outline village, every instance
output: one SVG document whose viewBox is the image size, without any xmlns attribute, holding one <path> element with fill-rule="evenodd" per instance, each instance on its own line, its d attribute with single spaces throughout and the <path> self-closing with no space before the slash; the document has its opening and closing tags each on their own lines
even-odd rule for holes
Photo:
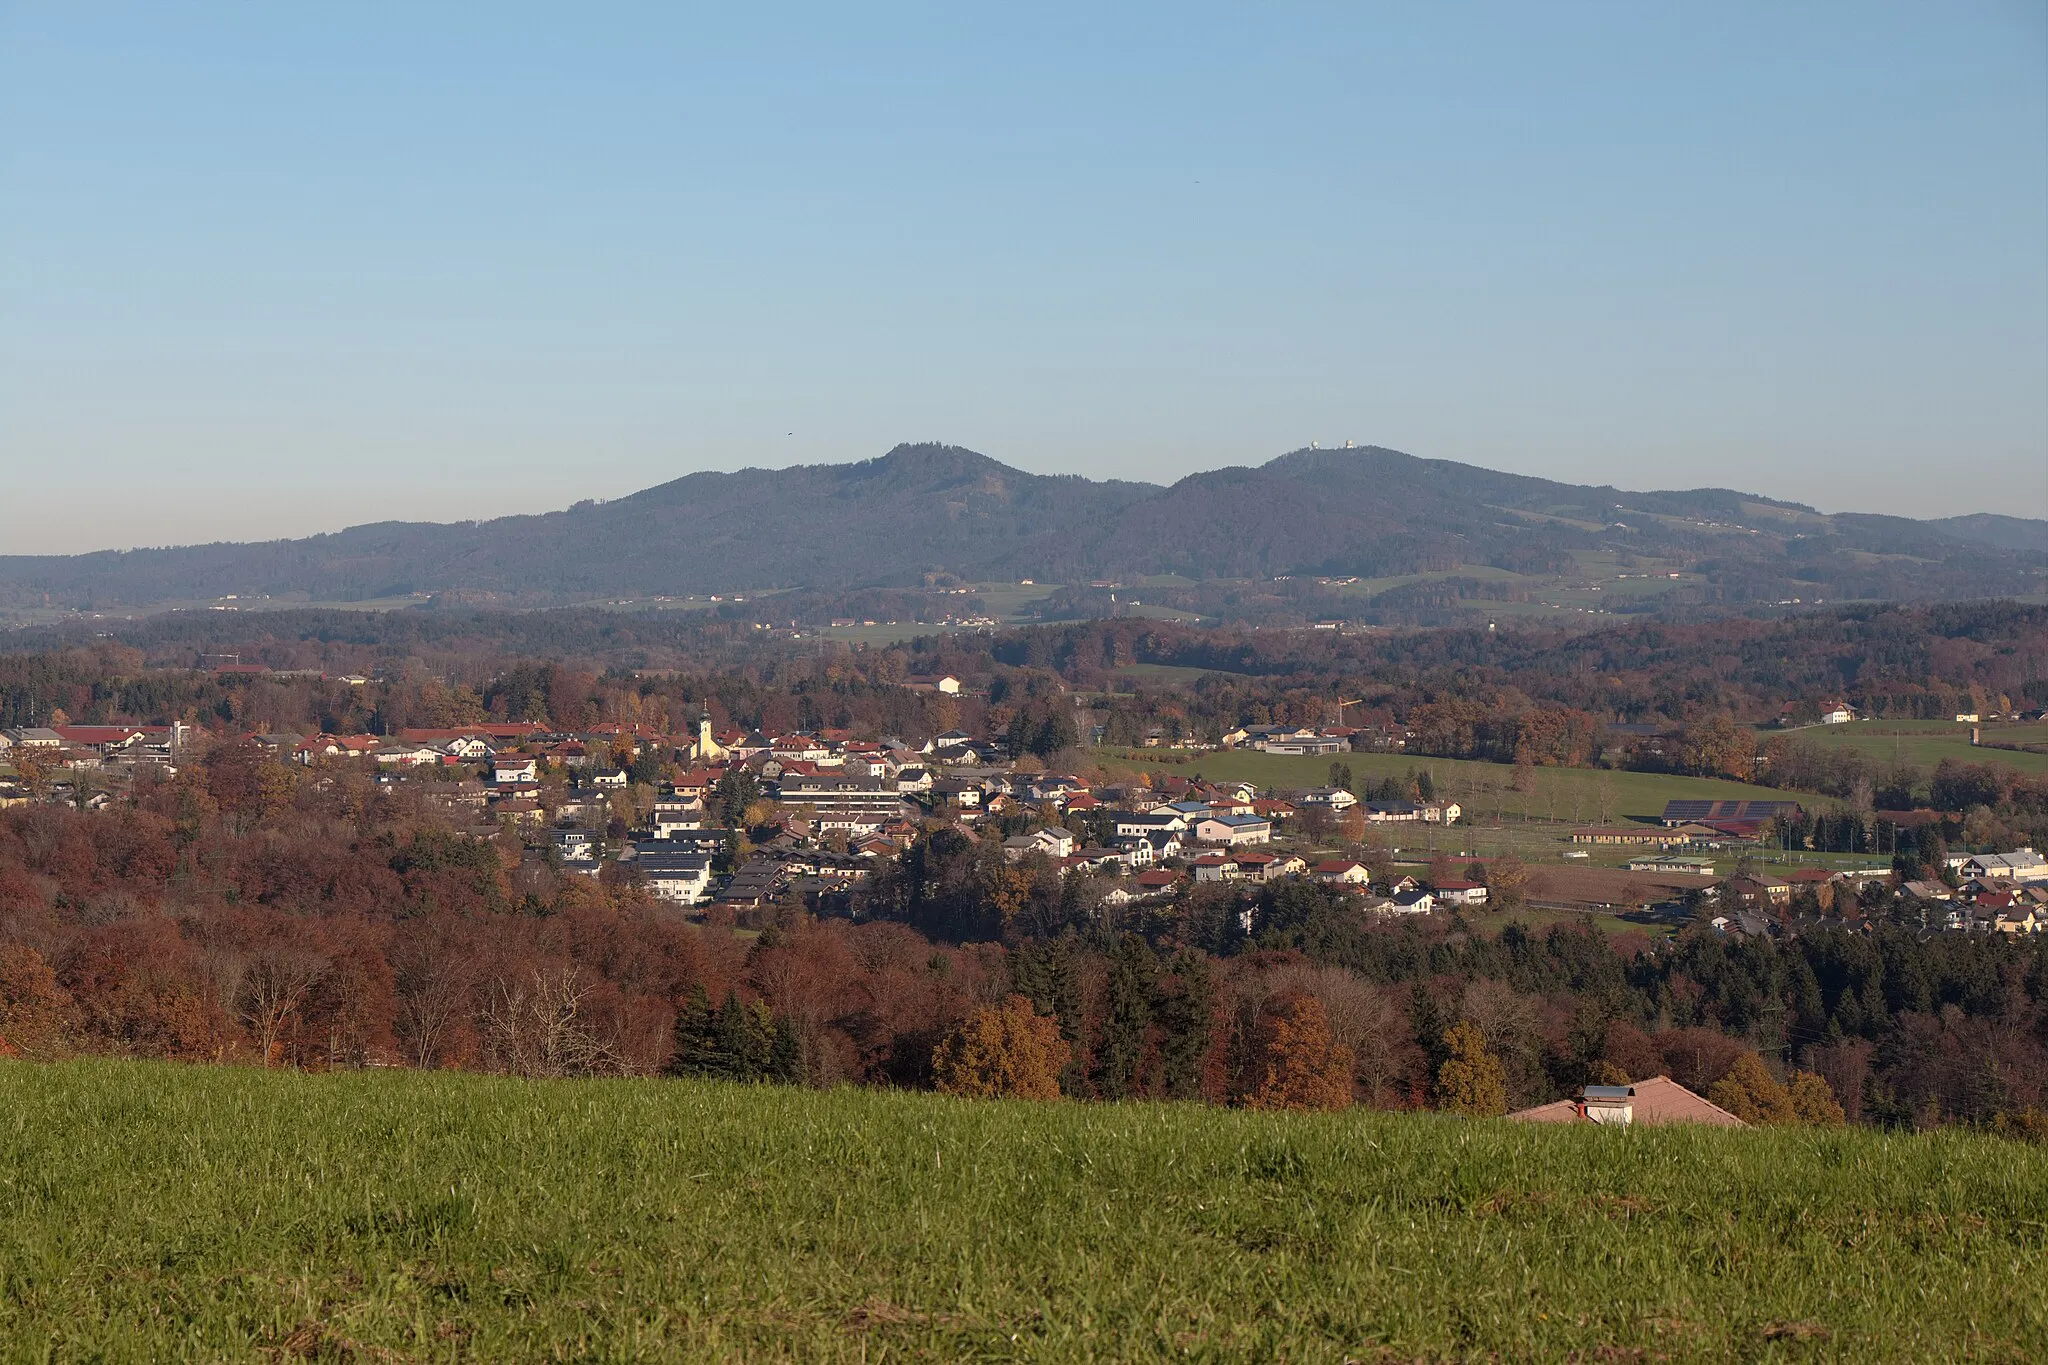
<svg viewBox="0 0 2048 1365">
<path fill-rule="evenodd" d="M 490 722 L 376 735 L 265 733 L 210 737 L 183 725 L 57 725 L 0 731 L 0 807 L 40 800 L 98 810 L 148 773 L 168 774 L 206 747 L 239 741 L 324 783 L 347 771 L 367 775 L 382 790 L 413 795 L 454 831 L 516 851 L 521 861 L 562 874 L 634 883 L 679 915 L 747 923 L 768 907 L 795 902 L 818 914 L 858 914 L 858 888 L 920 841 L 948 829 L 976 846 L 993 841 L 1008 862 L 1094 879 L 1101 914 L 1166 905 L 1193 889 L 1302 880 L 1343 893 L 1363 916 L 1379 919 L 1500 911 L 1624 917 L 1668 931 L 1697 922 L 1729 936 L 1773 937 L 1815 928 L 1866 928 L 1880 916 L 1934 933 L 2032 934 L 2048 927 L 2048 861 L 2031 848 L 1949 855 L 1937 876 L 1905 878 L 1891 866 L 1784 866 L 1761 856 L 1776 827 L 1802 814 L 1797 800 L 1669 800 L 1660 819 L 1560 828 L 1548 857 L 1489 856 L 1442 845 L 1466 814 L 1458 801 L 1420 790 L 1403 799 L 1363 800 L 1334 761 L 1329 785 L 1296 788 L 1144 770 L 1112 780 L 1056 771 L 996 740 L 955 730 L 917 739 L 863 739 L 841 730 L 780 734 L 716 727 L 707 715 L 682 736 L 614 722 L 569 735 L 535 722 Z M 1400 735 L 1346 727 L 1240 726 L 1213 748 L 1314 757 L 1399 747 Z M 910 685 L 950 693 L 961 685 L 950 676 Z"/>
</svg>

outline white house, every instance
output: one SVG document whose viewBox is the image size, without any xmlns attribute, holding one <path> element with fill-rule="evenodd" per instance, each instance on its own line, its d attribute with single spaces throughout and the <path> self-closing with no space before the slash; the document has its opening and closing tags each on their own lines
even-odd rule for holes
<svg viewBox="0 0 2048 1365">
<path fill-rule="evenodd" d="M 1064 828 L 1056 827 L 1046 827 L 1034 831 L 1030 838 L 1052 858 L 1063 859 L 1073 854 L 1074 842 L 1072 834 Z"/>
<path fill-rule="evenodd" d="M 531 783 L 538 780 L 538 764 L 536 759 L 529 757 L 500 756 L 493 764 L 492 781 L 500 785 L 515 783 Z"/>
<path fill-rule="evenodd" d="M 703 829 L 704 805 L 701 800 L 664 799 L 656 802 L 652 815 L 652 821 L 655 837 L 664 840 L 672 838 L 678 832 L 696 831 Z"/>
<path fill-rule="evenodd" d="M 693 906 L 707 897 L 711 880 L 711 859 L 707 854 L 640 851 L 632 862 L 652 895 L 661 900 Z"/>
<path fill-rule="evenodd" d="M 1118 838 L 1141 837 L 1157 833 L 1171 832 L 1175 833 L 1184 832 L 1188 827 L 1185 819 L 1178 814 L 1162 808 L 1148 813 L 1121 813 L 1116 816 L 1115 833 Z"/>
<path fill-rule="evenodd" d="M 379 766 L 417 767 L 438 764 L 444 756 L 440 750 L 429 744 L 395 744 L 379 747 L 374 755 Z"/>
<path fill-rule="evenodd" d="M 1363 864 L 1354 860 L 1327 860 L 1317 864 L 1312 871 L 1316 881 L 1334 885 L 1365 886 L 1370 880 L 1369 869 Z"/>
</svg>

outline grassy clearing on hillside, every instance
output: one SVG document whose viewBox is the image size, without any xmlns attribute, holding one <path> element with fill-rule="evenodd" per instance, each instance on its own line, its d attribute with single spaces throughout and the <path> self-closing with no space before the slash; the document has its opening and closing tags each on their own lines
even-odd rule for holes
<svg viewBox="0 0 2048 1365">
<path fill-rule="evenodd" d="M 1873 721 L 1800 728 L 1796 737 L 1822 746 L 1854 749 L 1881 763 L 1903 763 L 1930 769 L 1944 758 L 1970 763 L 1999 762 L 2029 773 L 2048 772 L 2048 754 L 1970 745 L 1970 725 L 1942 722 Z M 1985 740 L 1996 743 L 2048 745 L 2048 724 L 2012 724 L 1982 727 Z"/>
<path fill-rule="evenodd" d="M 1526 794 L 1507 790 L 1514 769 L 1502 764 L 1398 754 L 1347 753 L 1334 756 L 1360 779 L 1427 770 L 1434 774 L 1439 795 L 1451 796 L 1463 806 L 1469 823 L 1491 820 L 1497 811 L 1506 820 L 1529 819 L 1589 823 L 1599 819 L 1604 791 L 1611 821 L 1660 816 L 1667 801 L 1675 798 L 1798 799 L 1798 794 L 1726 780 L 1597 769 L 1541 768 L 1532 771 L 1532 790 Z M 1163 765 L 1149 755 L 1132 761 L 1117 756 L 1124 751 L 1099 750 L 1094 755 L 1106 769 L 1129 772 L 1146 769 L 1189 777 L 1197 773 L 1214 780 L 1249 780 L 1263 787 L 1307 787 L 1327 784 L 1331 757 L 1277 755 L 1242 749 L 1182 754 L 1168 750 L 1159 751 L 1161 757 L 1187 760 Z"/>
<path fill-rule="evenodd" d="M 2048 1354 L 2048 1152 L 1967 1133 L 1557 1129 L 1366 1113 L 1300 1118 L 1159 1105 L 975 1104 L 922 1095 L 630 1081 L 543 1083 L 403 1072 L 306 1075 L 116 1062 L 39 1065 L 0 1062 L 0 1341 L 11 1359 L 604 1359 L 889 1360 L 1585 1358 L 2023 1360 Z"/>
</svg>

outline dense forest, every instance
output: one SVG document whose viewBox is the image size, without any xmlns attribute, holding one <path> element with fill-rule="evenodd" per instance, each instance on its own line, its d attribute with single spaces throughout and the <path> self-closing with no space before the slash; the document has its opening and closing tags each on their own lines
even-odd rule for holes
<svg viewBox="0 0 2048 1365">
<path fill-rule="evenodd" d="M 1076 1098 L 1173 1097 L 1250 1104 L 1310 1037 L 1322 1103 L 1499 1108 L 1539 1102 L 1591 1080 L 1665 1072 L 1705 1093 L 1746 1086 L 1769 1117 L 1771 1087 L 1817 1075 L 1851 1121 L 2035 1125 L 2048 1098 L 2048 944 L 1977 935 L 1924 936 L 1874 892 L 1867 935 L 1828 929 L 1777 942 L 1688 931 L 1669 944 L 1570 928 L 1486 931 L 1461 919 L 1387 928 L 1364 921 L 1341 894 L 1305 883 L 1200 888 L 1152 908 L 1109 909 L 1098 879 L 1004 860 L 992 843 L 942 829 L 825 919 L 795 899 L 751 913 L 757 937 L 680 921 L 622 875 L 566 877 L 510 848 L 450 831 L 404 787 L 382 789 L 365 774 L 279 767 L 250 744 L 224 744 L 185 771 L 97 814 L 40 804 L 0 812 L 0 1035 L 16 1053 L 81 1051 L 322 1068 L 376 1064 L 475 1067 L 532 1075 L 691 1071 L 819 1084 L 929 1085 L 941 1046 L 1014 995 L 1059 1029 L 1059 1091 Z M 1458 1078 L 1476 1067 L 1499 1082 L 1477 1101 Z"/>
</svg>

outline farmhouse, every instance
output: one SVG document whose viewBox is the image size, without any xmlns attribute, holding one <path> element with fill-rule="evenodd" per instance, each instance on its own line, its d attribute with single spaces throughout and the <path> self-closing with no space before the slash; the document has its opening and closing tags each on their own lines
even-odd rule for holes
<svg viewBox="0 0 2048 1365">
<path fill-rule="evenodd" d="M 1795 819 L 1802 813 L 1799 802 L 1779 800 L 1743 800 L 1673 799 L 1668 802 L 1660 820 L 1668 829 L 1690 824 L 1700 824 L 1718 827 L 1725 824 L 1737 823 L 1761 826 L 1776 818 Z"/>
<path fill-rule="evenodd" d="M 1619 1128 L 1637 1124 L 1652 1126 L 1685 1123 L 1730 1127 L 1748 1126 L 1741 1119 L 1662 1075 L 1627 1086 L 1585 1086 L 1578 1098 L 1562 1100 L 1509 1114 L 1511 1121 L 1547 1123 L 1592 1123 Z"/>
</svg>

